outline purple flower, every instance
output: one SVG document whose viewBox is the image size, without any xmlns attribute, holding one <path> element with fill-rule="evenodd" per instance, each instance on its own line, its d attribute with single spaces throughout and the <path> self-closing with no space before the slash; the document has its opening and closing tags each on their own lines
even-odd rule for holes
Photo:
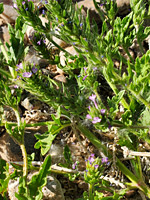
<svg viewBox="0 0 150 200">
<path fill-rule="evenodd" d="M 92 119 L 92 118 L 88 113 L 86 116 L 87 119 Z"/>
<path fill-rule="evenodd" d="M 32 72 L 35 73 L 39 70 L 36 68 L 35 67 L 35 66 L 32 67 Z"/>
<path fill-rule="evenodd" d="M 36 43 L 39 45 L 41 45 L 41 40 L 40 40 Z"/>
<path fill-rule="evenodd" d="M 27 11 L 28 9 L 29 8 L 24 9 Z"/>
<path fill-rule="evenodd" d="M 83 82 L 87 77 L 87 75 L 83 77 Z"/>
<path fill-rule="evenodd" d="M 17 67 L 16 71 L 20 71 L 18 70 L 23 69 L 23 66 L 21 62 L 20 64 L 15 65 L 17 66 Z"/>
<path fill-rule="evenodd" d="M 80 27 L 84 26 L 83 25 L 83 23 L 80 23 Z"/>
<path fill-rule="evenodd" d="M 112 127 L 112 126 L 108 120 L 107 122 L 108 124 L 108 128 L 111 129 Z"/>
<path fill-rule="evenodd" d="M 42 11 L 43 16 L 44 15 L 46 14 L 44 8 Z"/>
<path fill-rule="evenodd" d="M 92 96 L 89 96 L 89 98 L 91 101 L 95 102 L 96 96 L 97 95 L 92 94 Z"/>
<path fill-rule="evenodd" d="M 106 111 L 105 109 L 101 109 L 100 111 L 102 115 L 104 115 Z"/>
<path fill-rule="evenodd" d="M 101 159 L 102 163 L 107 163 L 108 161 L 108 157 L 105 157 Z"/>
<path fill-rule="evenodd" d="M 89 163 L 91 164 L 95 161 L 94 156 L 94 154 L 91 154 L 88 159 Z"/>
<path fill-rule="evenodd" d="M 22 5 L 25 5 L 25 1 L 24 2 L 23 0 Z"/>
<path fill-rule="evenodd" d="M 76 162 L 72 165 L 72 169 L 75 169 L 77 165 L 77 162 Z"/>
<path fill-rule="evenodd" d="M 19 88 L 19 86 L 18 85 L 14 85 L 14 88 Z"/>
<path fill-rule="evenodd" d="M 16 9 L 18 9 L 18 7 L 16 3 L 14 3 L 13 7 Z"/>
<path fill-rule="evenodd" d="M 97 69 L 97 67 L 93 67 L 93 71 L 96 71 Z"/>
<path fill-rule="evenodd" d="M 73 45 L 75 45 L 75 42 L 73 42 Z"/>
<path fill-rule="evenodd" d="M 99 117 L 98 117 L 94 117 L 92 123 L 95 124 L 102 121 L 101 120 Z"/>
<path fill-rule="evenodd" d="M 84 50 L 87 52 L 88 52 L 88 50 Z"/>
<path fill-rule="evenodd" d="M 91 112 L 91 107 L 89 106 L 88 107 L 88 108 Z"/>
<path fill-rule="evenodd" d="M 88 98 L 92 101 L 93 101 L 94 104 L 97 109 L 98 109 L 98 106 L 95 99 L 96 99 L 96 95 L 92 94 L 93 95 Z"/>
<path fill-rule="evenodd" d="M 89 155 L 92 157 L 93 157 L 96 155 L 94 154 Z"/>
<path fill-rule="evenodd" d="M 63 22 L 62 24 L 61 22 L 61 26 L 64 26 Z"/>
<path fill-rule="evenodd" d="M 86 67 L 84 67 L 84 68 L 85 74 L 88 68 Z"/>
<path fill-rule="evenodd" d="M 95 170 L 96 169 L 100 166 L 97 164 L 95 165 L 94 166 Z"/>
<path fill-rule="evenodd" d="M 88 159 L 90 164 L 91 164 L 96 160 L 92 157 L 89 157 Z"/>
<path fill-rule="evenodd" d="M 32 76 L 32 72 L 24 72 L 23 75 L 23 77 L 28 78 L 30 78 Z"/>
<path fill-rule="evenodd" d="M 58 21 L 58 18 L 56 16 L 56 21 Z"/>
<path fill-rule="evenodd" d="M 45 0 L 45 4 L 48 4 L 48 2 L 49 1 Z"/>
</svg>

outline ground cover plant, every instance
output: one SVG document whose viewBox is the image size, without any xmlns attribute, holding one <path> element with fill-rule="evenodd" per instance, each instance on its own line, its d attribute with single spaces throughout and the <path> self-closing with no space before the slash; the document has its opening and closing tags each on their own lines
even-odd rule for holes
<svg viewBox="0 0 150 200">
<path fill-rule="evenodd" d="M 112 151 L 99 140 L 97 133 L 99 131 L 107 132 L 114 129 L 117 139 L 117 143 L 122 147 L 126 146 L 130 150 L 138 152 L 140 141 L 146 141 L 149 145 L 150 141 L 149 135 L 150 121 L 150 100 L 149 96 L 150 82 L 150 52 L 149 47 L 144 46 L 145 39 L 149 43 L 150 26 L 148 26 L 148 21 L 150 17 L 150 2 L 141 0 L 130 0 L 131 12 L 123 18 L 117 17 L 117 6 L 116 1 L 107 0 L 93 1 L 101 20 L 101 26 L 99 27 L 94 20 L 90 22 L 88 10 L 86 18 L 82 13 L 82 9 L 74 5 L 71 0 L 44 0 L 40 2 L 43 8 L 42 15 L 47 18 L 47 22 L 43 25 L 39 15 L 40 11 L 31 1 L 15 0 L 14 7 L 19 14 L 14 27 L 9 24 L 10 44 L 1 44 L 0 63 L 0 125 L 5 127 L 9 134 L 20 147 L 22 151 L 23 161 L 23 166 L 12 165 L 17 169 L 11 174 L 9 174 L 9 165 L 3 160 L 1 160 L 0 189 L 1 197 L 6 199 L 7 187 L 9 180 L 14 178 L 20 176 L 19 185 L 19 189 L 15 196 L 19 199 L 42 199 L 42 188 L 46 183 L 46 177 L 51 171 L 51 156 L 47 155 L 42 165 L 38 168 L 33 166 L 31 160 L 27 155 L 24 143 L 24 132 L 26 127 L 35 126 L 48 126 L 48 131 L 41 135 L 34 135 L 38 140 L 34 147 L 41 150 L 41 155 L 44 156 L 48 152 L 55 137 L 59 134 L 61 130 L 67 127 L 71 127 L 73 131 L 83 135 L 99 150 L 106 156 L 102 159 L 91 154 L 86 161 L 86 170 L 84 173 L 84 180 L 89 186 L 88 192 L 84 192 L 82 199 L 90 200 L 105 199 L 121 199 L 128 190 L 133 189 L 139 189 L 146 197 L 150 198 L 150 191 L 149 184 L 145 182 L 142 170 L 140 156 L 135 156 L 130 162 L 132 169 L 128 169 Z M 19 103 L 24 90 L 32 94 L 36 98 L 50 106 L 55 110 L 55 114 L 51 115 L 51 121 L 30 124 L 22 121 L 19 112 Z M 64 83 L 56 81 L 43 72 L 41 68 L 33 63 L 29 63 L 24 60 L 29 48 L 24 44 L 24 36 L 28 25 L 32 26 L 35 30 L 34 34 L 30 37 L 30 41 L 40 56 L 48 61 L 49 64 L 56 65 L 64 71 L 67 81 Z M 108 162 L 114 162 L 121 172 L 127 177 L 126 188 L 120 191 L 115 190 L 108 181 L 104 181 L 102 177 L 105 167 Z M 62 40 L 69 45 L 74 47 L 78 55 L 73 56 L 54 41 L 53 36 Z M 15 112 L 17 123 L 4 120 L 4 106 L 10 107 Z M 66 167 L 70 167 L 73 165 L 69 149 L 66 147 L 64 151 L 64 155 L 67 162 Z M 140 51 L 140 55 L 133 57 L 130 52 L 130 48 L 136 41 Z M 27 179 L 28 171 L 35 169 L 39 171 L 29 182 Z M 66 59 L 64 66 L 60 63 L 59 51 L 63 51 Z M 112 196 L 104 197 L 104 191 L 109 191 Z M 0 12 L 3 13 L 3 5 L 1 2 L 0 7 Z M 75 170 L 74 175 L 78 176 L 82 175 Z M 12 95 L 11 86 L 16 88 Z M 115 60 L 119 63 L 118 67 L 114 64 Z M 74 163 L 73 168 L 76 168 L 77 163 Z M 128 56 L 123 56 L 122 51 Z M 73 178 L 68 172 L 68 177 Z M 120 107 L 124 109 L 120 113 Z"/>
</svg>

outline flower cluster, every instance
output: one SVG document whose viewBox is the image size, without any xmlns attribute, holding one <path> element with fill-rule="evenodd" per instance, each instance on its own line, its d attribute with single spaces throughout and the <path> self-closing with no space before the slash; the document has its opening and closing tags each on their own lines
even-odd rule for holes
<svg viewBox="0 0 150 200">
<path fill-rule="evenodd" d="M 93 154 L 91 154 L 86 161 L 86 168 L 84 178 L 85 176 L 85 182 L 87 182 L 91 184 L 98 183 L 101 175 L 102 175 L 103 172 L 105 167 L 105 166 L 103 165 L 108 163 L 108 158 L 106 157 L 101 159 L 99 158 L 95 158 L 95 155 Z"/>
<path fill-rule="evenodd" d="M 24 70 L 23 63 L 20 63 L 15 66 L 17 67 L 16 70 L 18 72 L 20 72 L 20 75 L 25 78 L 30 78 L 32 76 L 33 72 L 34 74 L 37 73 L 38 69 L 35 67 L 35 63 L 31 70 L 33 71 L 31 72 L 26 72 L 28 71 L 23 72 Z M 19 78 L 19 76 L 16 77 Z"/>
<path fill-rule="evenodd" d="M 92 94 L 93 95 L 89 96 L 89 98 L 93 103 L 95 107 L 95 108 L 92 109 L 90 106 L 88 107 L 90 112 L 89 113 L 91 114 L 87 114 L 86 117 L 87 119 L 92 120 L 92 123 L 95 124 L 100 123 L 101 122 L 104 115 L 105 115 L 106 111 L 105 109 L 101 109 L 99 112 L 97 101 L 96 103 L 96 95 Z M 95 116 L 96 115 L 101 115 L 101 117 Z M 96 111 L 95 113 L 95 109 L 96 107 Z"/>
</svg>

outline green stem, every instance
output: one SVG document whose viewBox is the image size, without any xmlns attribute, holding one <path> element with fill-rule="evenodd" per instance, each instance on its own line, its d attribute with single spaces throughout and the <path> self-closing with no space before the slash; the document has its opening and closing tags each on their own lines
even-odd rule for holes
<svg viewBox="0 0 150 200">
<path fill-rule="evenodd" d="M 22 141 L 18 141 L 20 147 L 22 152 L 23 160 L 23 175 L 25 178 L 25 179 L 27 178 L 28 170 L 28 165 L 27 154 L 26 149 L 24 143 L 24 131 L 20 130 L 19 131 L 19 132 L 22 136 Z M 20 115 L 18 111 L 18 109 L 14 108 L 12 109 L 14 110 L 17 120 L 18 129 L 20 129 L 21 125 L 21 120 Z"/>
<path fill-rule="evenodd" d="M 28 172 L 28 165 L 27 154 L 26 149 L 24 144 L 20 144 L 21 152 L 22 150 L 23 162 L 23 175 L 26 179 Z"/>
<path fill-rule="evenodd" d="M 48 121 L 44 122 L 30 123 L 28 124 L 27 122 L 26 127 L 32 127 L 42 126 L 46 125 L 44 126 L 49 125 L 53 125 L 57 123 L 53 121 Z M 8 122 L 6 123 L 12 126 L 17 126 L 17 123 L 12 122 Z M 69 121 L 65 121 L 64 123 L 60 122 L 64 125 L 66 125 L 67 123 L 68 127 L 70 125 Z M 0 125 L 1 126 L 5 126 L 6 122 L 2 122 Z"/>
<path fill-rule="evenodd" d="M 126 47 L 123 47 L 123 48 L 129 57 L 132 63 L 134 64 L 135 62 L 130 53 Z"/>
<path fill-rule="evenodd" d="M 93 185 L 92 184 L 88 184 L 89 188 L 89 200 L 93 200 Z"/>
<path fill-rule="evenodd" d="M 141 125 L 137 125 L 125 126 L 124 124 L 120 124 L 113 122 L 110 124 L 114 127 L 125 129 L 150 129 L 150 125 L 143 126 Z M 52 125 L 57 124 L 53 121 L 47 121 L 45 122 L 29 123 L 26 124 L 26 127 L 33 127 L 42 126 L 46 126 L 51 124 Z M 63 121 L 65 122 L 60 122 L 64 125 L 70 126 L 71 124 L 68 122 L 70 121 Z M 17 123 L 12 122 L 8 122 L 6 123 L 12 126 L 17 126 Z M 1 126 L 5 126 L 6 122 L 2 122 L 0 125 Z"/>
</svg>

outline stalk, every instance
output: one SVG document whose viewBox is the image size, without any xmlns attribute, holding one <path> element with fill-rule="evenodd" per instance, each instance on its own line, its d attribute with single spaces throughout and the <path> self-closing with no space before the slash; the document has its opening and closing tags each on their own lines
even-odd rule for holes
<svg viewBox="0 0 150 200">
<path fill-rule="evenodd" d="M 26 178 L 28 174 L 28 165 L 27 154 L 26 149 L 24 144 L 20 144 L 21 152 L 22 150 L 23 160 L 23 176 Z"/>
<path fill-rule="evenodd" d="M 129 129 L 127 130 L 133 129 L 131 130 L 136 129 L 150 129 L 150 125 L 144 125 L 146 126 L 140 125 L 136 125 L 126 126 L 123 124 L 119 124 L 115 122 L 113 122 L 110 124 L 114 127 L 125 129 Z M 57 124 L 53 121 L 47 121 L 45 122 L 29 123 L 26 124 L 26 127 L 31 127 L 44 126 L 52 124 L 51 125 Z M 11 125 L 12 126 L 17 126 L 17 123 L 13 122 L 7 121 L 7 124 Z M 64 124 L 61 120 L 61 123 L 64 125 L 70 126 L 71 124 L 70 125 L 69 121 L 64 121 Z M 6 121 L 4 121 L 0 123 L 0 126 L 5 126 L 6 122 Z"/>
<path fill-rule="evenodd" d="M 93 185 L 92 184 L 88 184 L 89 188 L 89 200 L 93 200 Z"/>
<path fill-rule="evenodd" d="M 18 141 L 18 143 L 21 149 L 23 158 L 23 176 L 25 177 L 25 181 L 26 180 L 28 172 L 28 165 L 27 154 L 26 149 L 24 143 L 24 131 L 20 130 L 22 131 L 19 130 L 19 135 L 20 133 L 22 137 L 22 141 Z M 13 108 L 14 111 L 17 119 L 18 130 L 19 129 L 21 128 L 21 120 L 20 115 L 17 109 Z"/>
</svg>

